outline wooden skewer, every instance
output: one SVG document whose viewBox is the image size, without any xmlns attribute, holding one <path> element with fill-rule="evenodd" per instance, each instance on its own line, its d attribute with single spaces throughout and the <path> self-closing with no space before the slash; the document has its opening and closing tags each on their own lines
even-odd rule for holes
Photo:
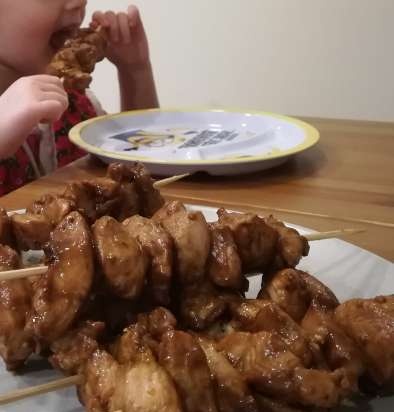
<svg viewBox="0 0 394 412">
<path fill-rule="evenodd" d="M 26 278 L 26 277 L 42 275 L 46 273 L 49 267 L 45 266 L 37 266 L 35 267 L 5 271 L 0 272 L 0 281 L 5 281 Z M 305 235 L 303 236 L 309 241 L 314 241 L 335 238 L 339 236 L 354 234 L 360 233 L 366 231 L 363 229 L 344 229 L 338 230 L 325 232 L 321 232 Z"/>
<path fill-rule="evenodd" d="M 152 185 L 157 189 L 161 188 L 175 182 L 184 178 L 190 176 L 190 174 L 184 174 L 180 175 L 177 175 L 167 178 L 157 181 Z"/>
<path fill-rule="evenodd" d="M 75 385 L 81 383 L 81 377 L 78 375 L 70 377 L 58 379 L 48 383 L 44 384 L 23 389 L 16 390 L 4 395 L 0 395 L 0 405 L 4 405 L 10 403 L 30 397 L 39 395 L 55 391 Z"/>
<path fill-rule="evenodd" d="M 325 232 L 321 232 L 310 234 L 309 234 L 303 236 L 309 241 L 313 241 L 329 239 L 338 237 L 339 236 L 349 235 L 354 234 L 365 232 L 365 229 L 344 229 L 340 230 L 330 231 Z"/>
<path fill-rule="evenodd" d="M 6 281 L 20 279 L 28 277 L 33 276 L 43 275 L 48 270 L 48 266 L 34 266 L 36 267 L 32 267 L 20 269 L 4 271 L 0 272 L 0 281 Z"/>
</svg>

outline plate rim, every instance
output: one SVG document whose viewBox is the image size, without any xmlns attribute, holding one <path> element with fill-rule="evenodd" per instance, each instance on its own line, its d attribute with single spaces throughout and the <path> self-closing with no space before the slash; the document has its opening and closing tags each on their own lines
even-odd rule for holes
<svg viewBox="0 0 394 412">
<path fill-rule="evenodd" d="M 108 158 L 131 162 L 136 161 L 140 161 L 151 164 L 179 166 L 184 165 L 196 166 L 203 165 L 226 165 L 256 163 L 269 160 L 285 158 L 294 155 L 310 148 L 317 144 L 320 139 L 320 134 L 317 128 L 306 122 L 297 118 L 270 112 L 254 110 L 220 109 L 210 109 L 188 108 L 184 109 L 176 108 L 169 108 L 163 109 L 158 108 L 154 109 L 134 110 L 113 114 L 107 114 L 83 121 L 72 128 L 69 133 L 69 137 L 72 142 L 89 153 Z M 82 139 L 81 135 L 84 129 L 92 124 L 101 122 L 106 120 L 129 116 L 137 116 L 149 113 L 159 113 L 174 113 L 178 112 L 183 113 L 207 112 L 212 113 L 235 113 L 249 115 L 266 116 L 285 121 L 302 129 L 305 135 L 304 141 L 291 149 L 283 150 L 269 154 L 230 159 L 210 160 L 179 160 L 173 161 L 152 159 L 148 157 L 122 154 L 103 149 L 88 143 Z"/>
</svg>

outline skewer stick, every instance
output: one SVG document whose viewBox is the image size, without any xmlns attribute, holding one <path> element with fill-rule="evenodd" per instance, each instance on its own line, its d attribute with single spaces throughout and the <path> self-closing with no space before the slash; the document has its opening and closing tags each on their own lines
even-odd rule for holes
<svg viewBox="0 0 394 412">
<path fill-rule="evenodd" d="M 4 395 L 0 395 L 0 405 L 3 405 L 31 397 L 55 391 L 75 385 L 79 384 L 81 381 L 81 377 L 78 375 L 70 377 L 55 380 L 51 382 L 40 385 L 14 391 Z"/>
<path fill-rule="evenodd" d="M 341 229 L 343 230 L 338 230 L 325 232 L 321 232 L 305 235 L 303 236 L 309 241 L 314 241 L 328 239 L 335 238 L 339 236 L 341 236 L 360 233 L 365 232 L 365 229 Z"/>
<path fill-rule="evenodd" d="M 11 280 L 20 279 L 32 276 L 36 276 L 45 274 L 49 268 L 46 266 L 37 266 L 35 267 L 4 271 L 0 272 L 0 281 L 7 281 Z M 325 232 L 321 232 L 305 235 L 303 236 L 309 241 L 314 241 L 335 238 L 340 236 L 360 233 L 366 231 L 363 229 L 344 229 L 338 230 Z"/>
<path fill-rule="evenodd" d="M 35 266 L 37 267 L 32 267 L 20 269 L 4 271 L 0 272 L 0 281 L 7 281 L 11 280 L 20 279 L 32 276 L 43 275 L 48 270 L 48 266 Z"/>
<path fill-rule="evenodd" d="M 157 181 L 153 184 L 154 188 L 159 189 L 170 184 L 189 176 L 191 175 L 189 174 L 180 174 L 182 175 L 177 175 L 167 178 Z"/>
</svg>

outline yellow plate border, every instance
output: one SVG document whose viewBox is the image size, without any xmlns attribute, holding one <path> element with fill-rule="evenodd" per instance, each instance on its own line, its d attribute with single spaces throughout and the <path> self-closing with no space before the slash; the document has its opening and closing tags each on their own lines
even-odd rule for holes
<svg viewBox="0 0 394 412">
<path fill-rule="evenodd" d="M 315 145 L 320 140 L 320 133 L 315 127 L 303 121 L 296 118 L 269 112 L 249 110 L 223 109 L 174 109 L 154 109 L 127 111 L 115 114 L 109 114 L 89 119 L 78 124 L 71 129 L 69 133 L 69 137 L 72 142 L 89 153 L 116 160 L 131 161 L 140 161 L 154 164 L 169 165 L 199 165 L 203 164 L 208 165 L 221 165 L 242 163 L 242 164 L 282 158 L 297 154 Z M 179 112 L 188 113 L 203 112 L 236 113 L 247 115 L 252 115 L 269 116 L 296 125 L 305 131 L 305 140 L 301 143 L 291 149 L 268 154 L 252 156 L 251 157 L 215 160 L 196 160 L 166 161 L 154 159 L 153 158 L 124 155 L 105 150 L 87 143 L 81 138 L 81 134 L 85 128 L 92 124 L 110 119 L 114 119 L 129 116 L 137 116 L 143 114 L 156 112 L 170 113 Z"/>
</svg>

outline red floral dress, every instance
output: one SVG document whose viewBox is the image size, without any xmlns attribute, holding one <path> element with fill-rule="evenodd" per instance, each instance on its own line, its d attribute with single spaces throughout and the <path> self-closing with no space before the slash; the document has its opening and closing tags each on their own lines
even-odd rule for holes
<svg viewBox="0 0 394 412">
<path fill-rule="evenodd" d="M 74 91 L 69 91 L 69 107 L 60 120 L 54 123 L 53 127 L 55 139 L 55 143 L 57 162 L 58 167 L 62 167 L 75 160 L 85 155 L 85 152 L 72 144 L 68 137 L 69 130 L 75 125 L 84 120 L 97 116 L 96 110 L 90 99 L 84 94 Z M 36 179 L 37 176 L 28 154 L 22 146 L 13 156 L 4 160 L 0 160 L 0 196 L 4 195 Z M 29 136 L 26 141 L 38 165 L 40 164 L 39 154 L 41 134 L 37 131 Z"/>
</svg>

